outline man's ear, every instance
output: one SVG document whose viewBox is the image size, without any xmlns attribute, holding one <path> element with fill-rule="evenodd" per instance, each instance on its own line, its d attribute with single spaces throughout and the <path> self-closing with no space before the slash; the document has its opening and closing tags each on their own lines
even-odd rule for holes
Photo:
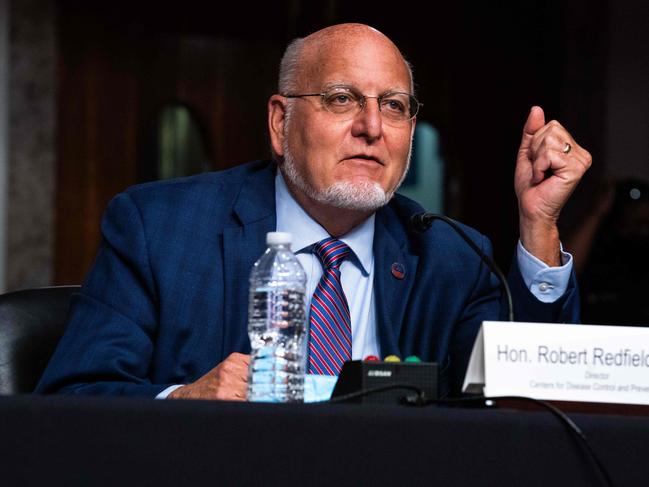
<svg viewBox="0 0 649 487">
<path fill-rule="evenodd" d="M 272 95 L 268 102 L 268 125 L 272 148 L 277 156 L 283 156 L 283 146 L 285 129 L 286 115 L 286 98 L 279 95 Z"/>
</svg>

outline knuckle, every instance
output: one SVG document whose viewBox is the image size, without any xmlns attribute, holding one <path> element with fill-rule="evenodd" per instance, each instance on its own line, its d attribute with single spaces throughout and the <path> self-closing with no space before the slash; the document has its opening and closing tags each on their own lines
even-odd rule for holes
<svg viewBox="0 0 649 487">
<path fill-rule="evenodd" d="M 550 132 L 549 131 L 544 140 L 544 148 L 547 150 L 560 144 L 559 138 L 556 133 Z"/>
<path fill-rule="evenodd" d="M 548 135 L 549 141 L 552 148 L 559 151 L 563 152 L 563 149 L 568 141 L 566 140 L 566 136 L 558 132 L 554 132 Z"/>
<path fill-rule="evenodd" d="M 248 359 L 249 359 L 249 355 L 240 353 L 234 353 L 230 356 L 234 359 L 239 363 L 247 363 Z"/>
<path fill-rule="evenodd" d="M 247 363 L 248 357 L 247 355 L 241 353 L 235 352 L 233 353 L 232 353 L 226 358 L 226 362 L 236 364 L 243 364 Z"/>
</svg>

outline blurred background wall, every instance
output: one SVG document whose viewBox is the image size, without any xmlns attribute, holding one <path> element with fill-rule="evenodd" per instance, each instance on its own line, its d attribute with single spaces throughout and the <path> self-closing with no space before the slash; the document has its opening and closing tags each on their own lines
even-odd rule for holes
<svg viewBox="0 0 649 487">
<path fill-rule="evenodd" d="M 18 1 L 5 0 L 8 10 L 8 87 L 2 104 L 8 112 L 8 129 L 6 133 L 8 148 L 8 162 L 6 170 L 4 244 L 6 250 L 4 280 L 7 289 L 45 285 L 54 280 L 54 245 L 56 209 L 55 203 L 57 158 L 56 150 L 57 140 L 57 55 L 56 12 L 54 3 L 34 0 Z"/>
<path fill-rule="evenodd" d="M 0 289 L 4 289 L 5 285 L 6 263 L 6 223 L 7 177 L 9 160 L 8 145 L 8 133 L 9 129 L 8 120 L 9 116 L 7 102 L 8 97 L 9 73 L 9 6 L 7 0 L 0 0 Z"/>
<path fill-rule="evenodd" d="M 436 150 L 444 165 L 442 206 L 446 213 L 478 228 L 494 241 L 497 262 L 507 269 L 517 237 L 517 210 L 512 184 L 514 163 L 522 126 L 532 103 L 542 105 L 549 119 L 557 118 L 594 157 L 594 165 L 567 208 L 561 225 L 568 236 L 594 205 L 599 181 L 606 176 L 649 178 L 649 2 L 637 0 L 544 0 L 511 2 L 413 2 L 279 0 L 275 2 L 148 1 L 0 0 L 0 282 L 5 290 L 51 284 L 81 282 L 100 243 L 99 223 L 104 206 L 116 192 L 139 182 L 208 169 L 217 170 L 269 156 L 266 128 L 266 101 L 275 91 L 278 62 L 287 41 L 336 22 L 355 21 L 371 24 L 392 38 L 414 67 L 418 95 L 424 106 L 418 119 L 434 128 Z"/>
</svg>

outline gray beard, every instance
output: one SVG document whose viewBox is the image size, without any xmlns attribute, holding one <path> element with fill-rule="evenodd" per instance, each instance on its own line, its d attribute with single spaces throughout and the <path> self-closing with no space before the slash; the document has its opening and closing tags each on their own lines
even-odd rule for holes
<svg viewBox="0 0 649 487">
<path fill-rule="evenodd" d="M 323 190 L 319 190 L 308 183 L 297 167 L 288 147 L 288 134 L 285 134 L 283 146 L 283 162 L 280 167 L 283 174 L 287 180 L 309 197 L 318 202 L 335 208 L 364 211 L 374 211 L 388 203 L 405 178 L 410 164 L 412 148 L 412 142 L 409 152 L 406 167 L 397 186 L 387 193 L 377 182 L 363 181 L 354 183 L 347 181 L 336 182 Z"/>
</svg>

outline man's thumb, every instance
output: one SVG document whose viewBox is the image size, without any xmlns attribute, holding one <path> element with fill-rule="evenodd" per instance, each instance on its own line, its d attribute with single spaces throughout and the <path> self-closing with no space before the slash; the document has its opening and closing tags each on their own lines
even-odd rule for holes
<svg viewBox="0 0 649 487">
<path fill-rule="evenodd" d="M 531 143 L 532 137 L 537 131 L 545 125 L 545 118 L 543 109 L 538 106 L 533 106 L 531 109 L 523 129 L 523 135 L 520 148 L 525 149 L 529 147 Z"/>
</svg>

